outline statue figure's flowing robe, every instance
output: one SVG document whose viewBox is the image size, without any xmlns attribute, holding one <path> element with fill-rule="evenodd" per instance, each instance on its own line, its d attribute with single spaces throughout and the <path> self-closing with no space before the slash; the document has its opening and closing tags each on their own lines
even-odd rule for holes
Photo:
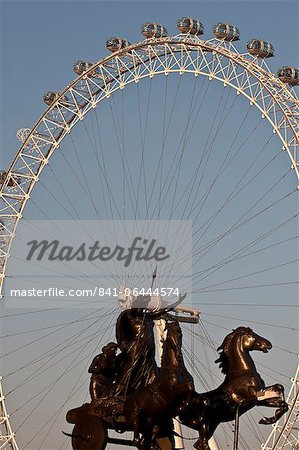
<svg viewBox="0 0 299 450">
<path fill-rule="evenodd" d="M 120 314 L 116 326 L 116 336 L 119 347 L 122 351 L 119 360 L 119 374 L 116 381 L 116 395 L 127 395 L 138 388 L 143 387 L 153 382 L 157 375 L 158 370 L 155 359 L 155 343 L 153 330 L 154 322 L 150 313 L 145 313 L 140 309 L 129 309 Z"/>
</svg>

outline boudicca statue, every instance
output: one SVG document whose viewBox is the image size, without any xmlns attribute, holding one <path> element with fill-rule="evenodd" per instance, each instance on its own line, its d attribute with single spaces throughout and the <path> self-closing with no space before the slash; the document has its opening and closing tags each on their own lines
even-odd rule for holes
<svg viewBox="0 0 299 450">
<path fill-rule="evenodd" d="M 90 389 L 91 402 L 69 411 L 66 417 L 68 422 L 75 425 L 71 434 L 65 433 L 72 438 L 72 447 L 76 450 L 104 450 L 109 443 L 134 446 L 141 450 L 175 450 L 173 419 L 178 416 L 182 424 L 198 431 L 198 438 L 194 445 L 197 450 L 209 450 L 209 440 L 220 423 L 235 420 L 237 425 L 239 416 L 255 406 L 265 406 L 277 408 L 275 414 L 271 418 L 262 417 L 260 424 L 274 424 L 288 409 L 284 396 L 284 388 L 278 384 L 267 387 L 258 373 L 250 355 L 251 351 L 268 352 L 272 346 L 268 340 L 256 334 L 250 328 L 240 327 L 228 334 L 218 349 L 219 355 L 217 361 L 225 377 L 223 383 L 217 388 L 209 392 L 199 393 L 195 391 L 194 382 L 184 363 L 182 351 L 182 332 L 176 319 L 165 310 L 151 311 L 140 308 L 134 308 L 123 311 L 117 319 L 116 330 L 116 343 L 111 342 L 102 348 L 102 352 L 93 359 L 89 369 L 91 374 Z M 161 367 L 157 366 L 155 357 L 154 322 L 158 319 L 165 319 L 165 337 L 163 337 Z M 133 431 L 133 440 L 108 436 L 108 430 L 113 430 L 119 433 Z"/>
</svg>

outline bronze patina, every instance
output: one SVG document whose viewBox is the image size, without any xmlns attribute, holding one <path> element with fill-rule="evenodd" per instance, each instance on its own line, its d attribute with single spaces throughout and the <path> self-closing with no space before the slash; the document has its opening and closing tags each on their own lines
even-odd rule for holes
<svg viewBox="0 0 299 450">
<path fill-rule="evenodd" d="M 76 450 L 103 450 L 108 443 L 133 446 L 141 450 L 170 450 L 175 449 L 174 439 L 173 418 L 178 416 L 182 424 L 198 431 L 198 438 L 194 445 L 197 450 L 210 450 L 209 441 L 220 423 L 235 420 L 237 426 L 239 416 L 256 406 L 276 407 L 276 413 L 270 418 L 262 417 L 260 424 L 273 424 L 289 409 L 284 398 L 284 387 L 279 384 L 267 386 L 257 371 L 250 352 L 255 351 L 267 352 L 273 347 L 269 341 L 253 332 L 251 328 L 241 326 L 227 335 L 218 350 L 220 356 L 217 360 L 225 377 L 223 383 L 217 388 L 208 392 L 196 393 L 193 380 L 185 365 L 182 352 L 182 332 L 178 321 L 167 310 L 151 311 L 140 308 L 134 308 L 123 311 L 117 319 L 116 328 L 116 343 L 111 342 L 102 348 L 102 352 L 93 359 L 89 369 L 91 374 L 90 389 L 91 402 L 69 411 L 66 417 L 68 422 L 74 424 L 73 432 L 67 435 L 72 438 L 72 447 Z M 165 338 L 163 339 L 161 367 L 157 366 L 155 355 L 154 320 L 163 318 L 165 322 Z M 134 435 L 133 440 L 109 437 L 108 430 L 119 432 L 132 431 Z"/>
</svg>

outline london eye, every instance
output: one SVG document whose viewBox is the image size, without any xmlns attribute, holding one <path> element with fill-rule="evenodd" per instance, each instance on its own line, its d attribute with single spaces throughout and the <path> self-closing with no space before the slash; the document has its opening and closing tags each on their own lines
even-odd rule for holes
<svg viewBox="0 0 299 450">
<path fill-rule="evenodd" d="M 111 37 L 106 41 L 107 55 L 97 61 L 79 60 L 74 65 L 75 79 L 60 91 L 47 91 L 43 97 L 46 109 L 33 126 L 17 131 L 21 146 L 10 166 L 0 172 L 0 287 L 3 297 L 1 319 L 2 363 L 0 448 L 34 449 L 71 448 L 71 442 L 61 431 L 66 430 L 65 413 L 74 405 L 87 400 L 89 377 L 87 370 L 94 355 L 113 335 L 116 319 L 121 310 L 118 292 L 121 288 L 142 288 L 150 285 L 153 271 L 157 269 L 157 286 L 179 284 L 179 291 L 188 293 L 183 303 L 200 312 L 198 324 L 183 324 L 185 361 L 200 390 L 211 389 L 220 383 L 221 375 L 216 365 L 217 349 L 225 334 L 241 324 L 264 332 L 274 345 L 271 353 L 257 356 L 259 371 L 270 383 L 279 382 L 285 386 L 290 411 L 273 428 L 256 425 L 263 414 L 258 408 L 248 414 L 241 424 L 239 449 L 292 450 L 298 448 L 298 426 L 297 281 L 297 224 L 299 104 L 295 88 L 299 83 L 299 70 L 291 65 L 278 68 L 275 74 L 269 67 L 274 51 L 272 43 L 254 37 L 245 44 L 240 41 L 240 30 L 233 24 L 217 23 L 210 34 L 198 19 L 183 17 L 177 21 L 177 31 L 173 36 L 158 22 L 146 22 L 141 28 L 141 40 L 131 44 L 125 37 Z M 120 270 L 112 264 L 98 270 L 91 258 L 87 261 L 88 273 L 55 257 L 55 267 L 49 263 L 41 269 L 37 261 L 22 257 L 30 236 L 50 242 L 58 235 L 74 248 L 75 236 L 86 242 L 101 223 L 104 238 L 118 240 L 126 222 L 134 235 L 136 221 L 141 223 L 146 237 L 158 231 L 165 241 L 169 236 L 175 259 L 172 264 L 144 266 L 141 274 L 134 265 Z M 55 291 L 48 291 L 44 304 L 27 294 L 34 285 L 44 291 L 55 285 L 76 293 L 61 300 Z M 214 437 L 217 448 L 232 448 L 233 436 L 232 424 L 220 427 Z M 192 448 L 193 434 L 184 429 L 184 448 Z M 82 291 L 101 287 L 98 297 L 82 297 Z M 16 299 L 11 290 L 27 291 Z M 14 309 L 6 309 L 10 302 Z"/>
</svg>

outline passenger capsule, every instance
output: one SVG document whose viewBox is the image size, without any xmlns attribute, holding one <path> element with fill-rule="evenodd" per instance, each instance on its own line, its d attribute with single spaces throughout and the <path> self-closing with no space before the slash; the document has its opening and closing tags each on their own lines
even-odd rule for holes
<svg viewBox="0 0 299 450">
<path fill-rule="evenodd" d="M 50 91 L 45 94 L 44 93 L 43 99 L 44 103 L 45 103 L 50 106 L 55 100 L 57 98 L 57 94 L 51 91 Z"/>
<path fill-rule="evenodd" d="M 4 182 L 7 176 L 7 172 L 5 171 L 0 171 L 0 184 L 1 186 Z M 14 181 L 10 178 L 7 184 L 10 188 L 11 187 L 15 185 Z"/>
<path fill-rule="evenodd" d="M 236 41 L 240 39 L 240 34 L 239 30 L 236 26 L 226 23 L 218 23 L 214 25 L 212 30 L 215 37 L 226 41 Z"/>
<path fill-rule="evenodd" d="M 21 128 L 17 130 L 16 136 L 19 141 L 23 143 L 25 142 L 31 131 L 29 128 Z"/>
<path fill-rule="evenodd" d="M 277 72 L 277 75 L 280 80 L 284 83 L 294 86 L 299 84 L 299 70 L 294 67 L 290 66 L 284 66 L 280 68 L 279 68 Z"/>
<path fill-rule="evenodd" d="M 6 178 L 7 174 L 7 172 L 5 171 L 0 171 L 0 184 L 3 184 Z"/>
<path fill-rule="evenodd" d="M 79 75 L 82 75 L 82 73 L 87 71 L 93 64 L 94 63 L 83 61 L 78 61 L 74 64 L 73 68 L 74 72 Z"/>
<path fill-rule="evenodd" d="M 44 93 L 43 99 L 44 103 L 45 103 L 49 106 L 51 106 L 54 101 L 58 98 L 60 94 L 50 91 L 45 94 Z M 67 105 L 69 102 L 68 103 L 68 98 L 65 96 L 64 96 L 60 99 L 60 103 Z"/>
<path fill-rule="evenodd" d="M 250 54 L 262 58 L 274 57 L 274 47 L 269 43 L 265 41 L 256 39 L 251 39 L 251 40 L 247 42 L 247 49 Z"/>
<path fill-rule="evenodd" d="M 156 23 L 154 23 L 146 22 L 141 28 L 141 33 L 147 38 L 156 38 L 167 37 L 168 33 L 166 28 L 160 24 Z"/>
<path fill-rule="evenodd" d="M 191 18 L 183 17 L 177 20 L 177 27 L 182 33 L 186 34 L 190 33 L 192 35 L 200 35 L 204 33 L 204 26 L 199 20 Z"/>
<path fill-rule="evenodd" d="M 117 37 L 112 37 L 106 41 L 106 45 L 107 49 L 111 51 L 111 52 L 115 52 L 124 48 L 130 45 L 129 41 L 128 40 Z"/>
</svg>

